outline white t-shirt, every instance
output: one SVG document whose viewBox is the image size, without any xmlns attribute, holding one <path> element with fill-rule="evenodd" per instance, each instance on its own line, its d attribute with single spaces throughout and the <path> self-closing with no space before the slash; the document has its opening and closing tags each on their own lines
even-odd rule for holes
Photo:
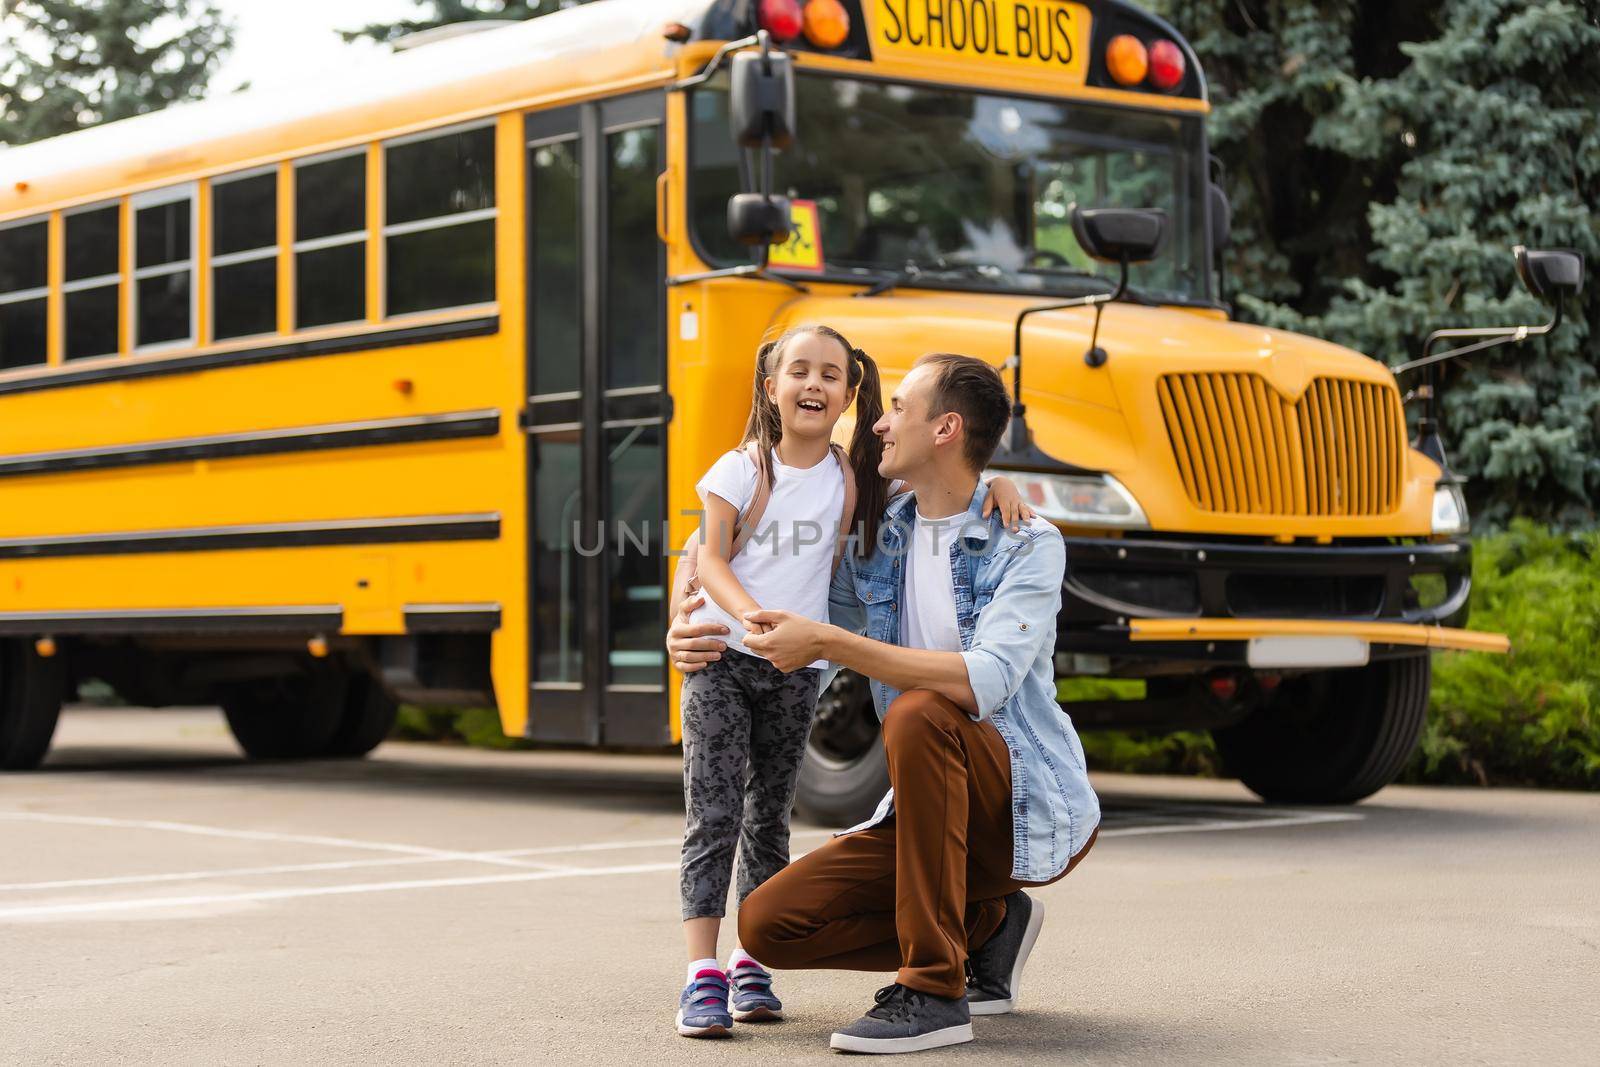
<svg viewBox="0 0 1600 1067">
<path fill-rule="evenodd" d="M 967 516 L 963 513 L 944 519 L 927 519 L 919 511 L 916 516 L 906 556 L 906 585 L 902 616 L 902 644 L 906 647 L 949 652 L 962 652 L 955 599 L 950 550 Z"/>
<path fill-rule="evenodd" d="M 774 486 L 756 530 L 729 564 L 746 593 L 764 609 L 788 611 L 818 621 L 827 622 L 829 590 L 845 491 L 844 475 L 832 451 L 817 465 L 804 469 L 782 465 L 774 452 L 770 460 L 775 476 Z M 742 513 L 756 491 L 757 467 L 744 449 L 723 455 L 695 487 L 704 502 L 713 493 Z M 729 627 L 728 648 L 753 656 L 741 640 L 748 632 L 743 623 L 717 604 L 707 590 L 705 603 L 690 616 L 695 623 L 720 623 Z M 827 662 L 819 660 L 809 666 L 826 669 Z"/>
</svg>

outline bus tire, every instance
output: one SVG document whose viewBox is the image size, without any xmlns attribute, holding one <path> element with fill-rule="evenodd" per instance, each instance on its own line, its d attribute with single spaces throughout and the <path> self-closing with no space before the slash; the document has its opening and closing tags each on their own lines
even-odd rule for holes
<svg viewBox="0 0 1600 1067">
<path fill-rule="evenodd" d="M 1315 672 L 1285 679 L 1271 696 L 1242 723 L 1212 732 L 1225 768 L 1268 802 L 1315 804 L 1349 804 L 1368 797 L 1394 780 L 1410 758 L 1425 724 L 1431 683 L 1431 659 L 1427 654 L 1371 663 L 1365 667 Z"/>
<path fill-rule="evenodd" d="M 47 754 L 58 720 L 64 693 L 64 674 L 59 657 L 41 658 L 26 642 L 0 642 L 0 771 L 31 770 L 37 768 Z"/>
<path fill-rule="evenodd" d="M 817 712 L 802 764 L 796 795 L 796 810 L 810 821 L 837 827 L 853 825 L 869 817 L 890 787 L 880 728 L 866 680 L 852 672 L 842 671 L 819 699 Z"/>
<path fill-rule="evenodd" d="M 312 672 L 262 680 L 251 684 L 231 686 L 220 694 L 220 702 L 233 737 L 251 760 L 280 760 L 314 758 L 325 755 L 343 721 L 346 704 L 345 696 L 349 688 L 348 675 L 335 669 L 318 669 Z"/>
<path fill-rule="evenodd" d="M 398 705 L 369 673 L 359 672 L 352 677 L 347 692 L 342 716 L 324 754 L 332 758 L 355 759 L 365 757 L 385 739 L 393 728 L 398 712 Z"/>
</svg>

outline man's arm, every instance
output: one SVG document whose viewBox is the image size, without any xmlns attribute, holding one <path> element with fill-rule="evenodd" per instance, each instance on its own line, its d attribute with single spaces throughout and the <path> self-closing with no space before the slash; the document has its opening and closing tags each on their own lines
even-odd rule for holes
<svg viewBox="0 0 1600 1067">
<path fill-rule="evenodd" d="M 964 652 L 936 652 L 889 645 L 784 612 L 754 612 L 752 620 L 774 626 L 767 634 L 747 639 L 745 644 L 787 672 L 824 657 L 899 689 L 926 688 L 943 695 L 980 720 L 999 710 L 1016 692 L 1053 632 L 1050 622 L 1058 615 L 1065 564 L 1064 541 L 1053 529 L 1041 534 L 1010 562 L 989 604 L 980 612 L 971 646 Z"/>
<path fill-rule="evenodd" d="M 1053 623 L 1060 611 L 1065 565 L 1065 546 L 1060 533 L 1051 527 L 1015 551 L 989 603 L 978 615 L 971 646 L 961 654 L 976 698 L 977 715 L 981 720 L 1000 709 L 1011 699 L 1055 632 Z"/>
<path fill-rule="evenodd" d="M 923 688 L 935 691 L 972 714 L 979 708 L 961 653 L 906 648 L 877 641 L 835 625 L 819 623 L 785 611 L 751 612 L 749 622 L 771 625 L 770 631 L 744 638 L 745 647 L 765 657 L 783 672 L 794 671 L 820 658 L 828 660 L 900 690 Z"/>
<path fill-rule="evenodd" d="M 686 598 L 687 577 L 687 556 L 680 555 L 674 570 L 669 601 L 670 627 L 667 634 L 666 647 L 673 665 L 682 673 L 687 674 L 703 669 L 708 662 L 719 660 L 727 644 L 716 637 L 729 633 L 726 626 L 714 623 L 692 624 L 689 615 L 706 601 L 702 593 Z M 698 536 L 696 532 L 685 545 L 685 549 Z"/>
</svg>

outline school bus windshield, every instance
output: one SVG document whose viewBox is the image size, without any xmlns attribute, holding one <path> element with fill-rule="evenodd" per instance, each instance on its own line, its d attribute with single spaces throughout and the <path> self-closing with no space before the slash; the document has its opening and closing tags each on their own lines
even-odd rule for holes
<svg viewBox="0 0 1600 1067">
<path fill-rule="evenodd" d="M 823 266 L 830 275 L 900 275 L 906 285 L 1037 292 L 1068 297 L 1107 290 L 1114 282 L 1117 268 L 1092 261 L 1075 240 L 1069 220 L 1070 205 L 1160 208 L 1168 213 L 1172 232 L 1159 260 L 1133 268 L 1131 282 L 1138 294 L 1160 302 L 1205 303 L 1211 298 L 1203 228 L 1204 165 L 1199 119 L 1112 107 L 987 94 L 952 89 L 808 75 L 797 79 L 797 138 L 776 161 L 776 190 L 816 205 Z M 728 130 L 726 82 L 697 90 L 693 99 L 693 210 L 701 253 L 718 266 L 745 262 L 749 253 L 726 233 L 726 199 L 740 188 L 737 155 Z"/>
</svg>

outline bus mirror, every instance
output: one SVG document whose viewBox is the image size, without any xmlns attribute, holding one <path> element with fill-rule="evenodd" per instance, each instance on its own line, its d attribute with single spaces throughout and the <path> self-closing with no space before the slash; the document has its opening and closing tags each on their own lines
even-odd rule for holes
<svg viewBox="0 0 1600 1067">
<path fill-rule="evenodd" d="M 1209 205 L 1209 226 L 1213 254 L 1219 253 L 1229 246 L 1231 238 L 1231 218 L 1232 214 L 1230 201 L 1221 186 L 1213 182 L 1208 185 Z"/>
<path fill-rule="evenodd" d="M 1126 264 L 1147 262 L 1156 258 L 1165 240 L 1167 217 L 1164 211 L 1152 209 L 1099 208 L 1085 209 L 1074 205 L 1070 213 L 1073 230 L 1078 242 L 1091 257 L 1105 262 Z"/>
<path fill-rule="evenodd" d="M 794 75 L 789 55 L 782 51 L 741 51 L 732 57 L 730 95 L 730 124 L 734 141 L 743 148 L 769 147 L 779 150 L 786 148 L 792 142 L 795 123 L 795 96 Z"/>
<path fill-rule="evenodd" d="M 1541 300 L 1558 304 L 1566 295 L 1575 295 L 1583 289 L 1584 261 L 1582 254 L 1572 250 L 1541 250 L 1529 249 L 1519 245 L 1514 250 L 1517 273 L 1528 290 Z"/>
<path fill-rule="evenodd" d="M 767 246 L 784 241 L 789 237 L 791 213 L 789 199 L 782 197 L 769 197 L 759 193 L 740 193 L 731 197 L 728 203 L 727 219 L 730 235 L 741 244 L 753 246 Z"/>
</svg>

